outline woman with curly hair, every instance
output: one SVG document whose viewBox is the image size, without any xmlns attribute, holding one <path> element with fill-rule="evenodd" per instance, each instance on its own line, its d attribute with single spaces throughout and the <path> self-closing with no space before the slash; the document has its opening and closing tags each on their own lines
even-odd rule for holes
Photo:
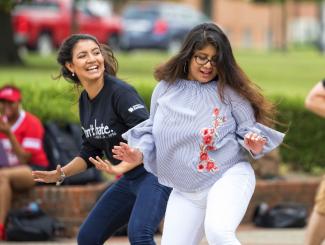
<svg viewBox="0 0 325 245">
<path fill-rule="evenodd" d="M 34 180 L 48 183 L 53 182 L 62 183 L 65 177 L 71 176 L 81 172 L 94 165 L 99 169 L 115 175 L 123 175 L 120 179 L 107 189 L 98 201 L 82 225 L 78 235 L 78 245 L 102 244 L 121 227 L 128 223 L 128 236 L 131 244 L 151 245 L 155 243 L 153 237 L 158 226 L 165 213 L 166 205 L 171 189 L 158 183 L 157 177 L 145 170 L 141 161 L 136 165 L 114 159 L 111 149 L 122 140 L 121 134 L 148 118 L 148 112 L 143 101 L 135 90 L 130 85 L 116 78 L 117 62 L 109 47 L 98 43 L 94 36 L 82 34 L 75 34 L 66 39 L 60 47 L 57 60 L 61 67 L 61 76 L 84 89 L 79 98 L 79 110 L 81 126 L 83 133 L 83 142 L 79 155 L 63 167 L 58 166 L 56 170 L 50 171 L 34 171 Z M 102 161 L 104 153 L 108 160 Z"/>
</svg>

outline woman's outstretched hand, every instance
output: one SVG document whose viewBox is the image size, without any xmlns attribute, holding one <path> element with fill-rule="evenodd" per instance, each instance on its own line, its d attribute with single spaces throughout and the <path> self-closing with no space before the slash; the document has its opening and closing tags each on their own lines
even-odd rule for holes
<svg viewBox="0 0 325 245">
<path fill-rule="evenodd" d="M 48 171 L 32 171 L 32 175 L 34 179 L 34 181 L 39 182 L 48 183 L 52 183 L 57 182 L 60 178 L 62 172 L 61 167 L 60 165 L 57 165 L 56 170 Z"/>
<path fill-rule="evenodd" d="M 259 134 L 251 132 L 248 132 L 244 137 L 244 143 L 247 149 L 251 151 L 254 155 L 256 155 L 262 152 L 263 148 L 266 143 L 266 139 L 259 135 Z"/>
<path fill-rule="evenodd" d="M 97 156 L 95 157 L 97 158 L 90 157 L 89 160 L 94 164 L 97 169 L 105 172 L 109 174 L 118 175 L 120 175 L 124 173 L 124 169 L 120 164 L 116 165 L 115 166 L 111 164 L 108 160 L 104 160 Z"/>
<path fill-rule="evenodd" d="M 138 149 L 130 147 L 128 144 L 121 142 L 119 146 L 114 146 L 113 150 L 112 148 L 113 156 L 113 157 L 119 160 L 131 163 L 137 164 L 142 162 L 143 160 L 143 156 L 142 152 Z"/>
</svg>

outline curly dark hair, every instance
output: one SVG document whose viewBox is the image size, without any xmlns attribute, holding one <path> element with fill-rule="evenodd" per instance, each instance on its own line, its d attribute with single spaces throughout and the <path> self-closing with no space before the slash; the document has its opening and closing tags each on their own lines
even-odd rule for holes
<svg viewBox="0 0 325 245">
<path fill-rule="evenodd" d="M 93 36 L 88 34 L 73 34 L 64 40 L 59 49 L 57 57 L 57 62 L 61 65 L 60 74 L 57 78 L 63 77 L 66 81 L 72 82 L 78 85 L 81 84 L 77 76 L 72 76 L 72 73 L 66 68 L 65 64 L 71 62 L 72 62 L 72 52 L 74 47 L 78 41 L 83 40 L 91 40 L 95 42 L 99 47 L 104 58 L 105 73 L 106 72 L 111 75 L 116 76 L 117 71 L 118 67 L 118 63 L 113 53 L 113 52 L 109 46 L 104 44 L 100 44 L 97 39 Z"/>
</svg>

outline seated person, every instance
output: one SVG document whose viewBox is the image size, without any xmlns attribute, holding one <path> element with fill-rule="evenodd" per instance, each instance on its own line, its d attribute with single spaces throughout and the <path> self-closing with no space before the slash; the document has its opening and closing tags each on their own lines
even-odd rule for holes
<svg viewBox="0 0 325 245">
<path fill-rule="evenodd" d="M 0 240 L 5 240 L 5 230 L 4 225 L 7 214 L 10 209 L 13 191 L 20 191 L 27 190 L 33 187 L 35 183 L 32 176 L 32 170 L 45 170 L 48 166 L 48 161 L 43 148 L 43 142 L 44 130 L 40 121 L 37 117 L 22 109 L 21 100 L 21 93 L 19 88 L 9 85 L 0 88 L 0 194 Z"/>
</svg>

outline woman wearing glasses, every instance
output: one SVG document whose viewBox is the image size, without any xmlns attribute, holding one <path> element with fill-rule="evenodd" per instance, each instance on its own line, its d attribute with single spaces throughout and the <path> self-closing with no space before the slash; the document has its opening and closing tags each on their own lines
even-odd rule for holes
<svg viewBox="0 0 325 245">
<path fill-rule="evenodd" d="M 113 148 L 114 158 L 136 164 L 144 161 L 145 168 L 157 176 L 160 183 L 173 188 L 168 202 L 164 225 L 162 241 L 162 245 L 197 245 L 205 234 L 209 244 L 240 244 L 236 237 L 235 232 L 245 213 L 255 188 L 255 177 L 253 169 L 247 159 L 247 152 L 255 158 L 259 158 L 276 147 L 282 142 L 284 135 L 267 126 L 272 125 L 274 108 L 272 104 L 265 99 L 256 85 L 251 82 L 235 61 L 229 41 L 220 28 L 213 23 L 197 25 L 187 36 L 179 53 L 155 70 L 155 76 L 159 82 L 152 95 L 150 118 L 126 132 L 123 136 L 128 141 L 128 145 L 123 143 Z"/>
</svg>

